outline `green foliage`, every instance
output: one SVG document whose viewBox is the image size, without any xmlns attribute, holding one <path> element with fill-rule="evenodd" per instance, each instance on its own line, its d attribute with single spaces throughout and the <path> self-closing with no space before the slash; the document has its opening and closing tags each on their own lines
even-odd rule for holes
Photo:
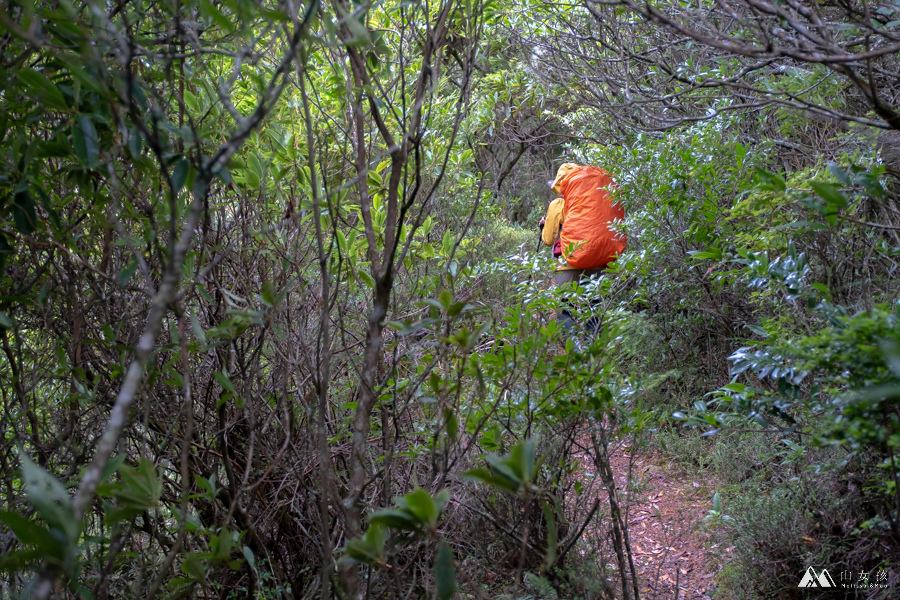
<svg viewBox="0 0 900 600">
<path fill-rule="evenodd" d="M 360 562 L 366 564 L 382 565 L 387 564 L 385 550 L 386 532 L 384 526 L 379 523 L 372 523 L 371 525 L 362 537 L 348 540 L 345 551 L 347 556 L 346 560 Z"/>
<path fill-rule="evenodd" d="M 428 531 L 434 534 L 442 510 L 450 498 L 449 490 L 443 490 L 433 497 L 425 490 L 420 488 L 410 493 L 394 499 L 398 509 L 383 509 L 372 513 L 368 519 L 369 523 L 417 533 Z"/>
<path fill-rule="evenodd" d="M 114 499 L 118 502 L 116 508 L 108 507 L 105 521 L 109 524 L 129 520 L 156 507 L 162 491 L 162 483 L 158 478 L 156 470 L 152 462 L 142 458 L 135 469 L 124 464 L 118 471 L 122 482 L 105 484 L 98 487 L 98 494 L 105 497 Z"/>
<path fill-rule="evenodd" d="M 485 456 L 490 469 L 473 469 L 467 472 L 466 476 L 498 488 L 513 491 L 522 491 L 531 489 L 535 483 L 534 479 L 540 468 L 540 462 L 535 459 L 536 440 L 528 440 L 514 446 L 511 450 L 509 455 L 502 457 L 491 455 Z"/>
<path fill-rule="evenodd" d="M 59 480 L 31 460 L 25 452 L 20 452 L 22 481 L 25 486 L 29 501 L 43 523 L 38 522 L 24 515 L 10 511 L 0 512 L 0 520 L 10 528 L 27 549 L 5 554 L 2 565 L 4 569 L 14 570 L 33 565 L 39 560 L 46 560 L 49 567 L 71 573 L 74 568 L 78 553 L 78 543 L 82 528 L 74 516 L 70 497 Z"/>
<path fill-rule="evenodd" d="M 850 540 L 842 530 L 843 524 L 852 517 L 852 497 L 841 497 L 835 493 L 838 482 L 827 475 L 821 475 L 816 482 L 811 476 L 762 492 L 739 494 L 730 499 L 728 509 L 733 518 L 722 522 L 721 538 L 733 545 L 734 561 L 730 577 L 734 579 L 733 586 L 761 597 L 782 595 L 794 590 L 807 564 L 828 565 L 829 570 L 840 571 L 853 568 L 847 552 Z"/>
<path fill-rule="evenodd" d="M 418 537 L 438 537 L 437 525 L 443 510 L 450 498 L 450 493 L 446 489 L 433 496 L 423 489 L 419 488 L 412 492 L 394 499 L 397 508 L 376 510 L 368 516 L 369 527 L 361 537 L 347 540 L 343 562 L 352 563 L 356 562 L 391 569 L 391 556 L 397 552 L 398 548 Z M 453 596 L 456 590 L 456 567 L 453 552 L 445 540 L 441 540 L 434 558 L 435 593 L 439 599 L 447 600 Z M 388 529 L 400 532 L 399 536 L 388 539 Z"/>
<path fill-rule="evenodd" d="M 900 369 L 897 175 L 887 138 L 771 103 L 805 101 L 824 113 L 870 120 L 864 92 L 849 92 L 837 67 L 762 62 L 751 69 L 735 55 L 708 59 L 622 6 L 394 1 L 374 5 L 190 0 L 178 3 L 11 3 L 2 17 L 0 146 L 0 367 L 3 480 L 0 515 L 8 550 L 0 561 L 11 593 L 89 597 L 310 597 L 328 593 L 377 597 L 616 597 L 628 589 L 627 577 L 594 558 L 615 555 L 608 510 L 583 505 L 601 485 L 617 442 L 639 450 L 650 434 L 665 452 L 717 478 L 705 527 L 740 550 L 728 577 L 764 597 L 780 594 L 801 563 L 858 557 L 867 566 L 897 562 Z M 558 288 L 548 283 L 556 264 L 538 243 L 536 222 L 553 196 L 545 183 L 564 159 L 608 167 L 618 184 L 629 248 L 601 277 Z M 881 5 L 874 30 L 826 25 L 842 43 L 896 29 L 898 11 Z M 666 100 L 664 122 L 639 97 L 655 90 Z M 615 48 L 626 39 L 641 59 L 623 64 Z M 762 105 L 725 93 L 735 80 Z M 733 34 L 752 40 L 756 30 L 737 18 Z M 781 565 L 776 586 L 761 576 L 771 564 Z M 596 45 L 597 22 L 618 27 Z M 694 8 L 672 4 L 673 15 L 689 15 Z M 572 328 L 562 326 L 561 311 L 575 315 Z"/>
<path fill-rule="evenodd" d="M 435 560 L 434 568 L 437 596 L 438 600 L 448 600 L 453 597 L 456 590 L 456 568 L 453 553 L 449 546 L 443 541 L 439 547 Z"/>
</svg>

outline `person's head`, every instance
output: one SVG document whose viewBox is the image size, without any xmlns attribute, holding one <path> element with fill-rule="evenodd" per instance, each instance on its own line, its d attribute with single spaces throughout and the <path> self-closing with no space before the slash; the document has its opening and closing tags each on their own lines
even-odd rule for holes
<svg viewBox="0 0 900 600">
<path fill-rule="evenodd" d="M 555 193 L 561 194 L 560 184 L 566 176 L 579 167 L 579 165 L 575 163 L 563 163 L 558 170 L 555 179 L 551 181 L 548 181 L 548 184 Z"/>
</svg>

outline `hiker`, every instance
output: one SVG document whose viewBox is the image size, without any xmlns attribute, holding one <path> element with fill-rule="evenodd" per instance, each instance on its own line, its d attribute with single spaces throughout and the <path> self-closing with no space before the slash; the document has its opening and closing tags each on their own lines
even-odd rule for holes
<svg viewBox="0 0 900 600">
<path fill-rule="evenodd" d="M 574 163 L 565 163 L 559 167 L 555 180 L 548 182 L 553 191 L 561 195 L 549 204 L 546 216 L 541 221 L 542 232 L 541 237 L 543 244 L 553 247 L 554 258 L 561 256 L 566 260 L 566 264 L 558 266 L 553 278 L 554 284 L 558 286 L 573 282 L 580 282 L 601 272 L 623 252 L 626 246 L 626 235 L 612 231 L 609 226 L 612 222 L 624 220 L 624 208 L 611 198 L 611 191 L 616 186 L 609 174 L 598 167 L 578 165 Z M 560 318 L 561 323 L 568 331 L 574 324 L 574 320 L 568 309 L 563 309 Z M 589 329 L 596 329 L 598 322 L 593 316 L 587 325 Z"/>
<path fill-rule="evenodd" d="M 564 202 L 561 196 L 551 202 L 547 210 L 547 214 L 540 220 L 541 234 L 541 241 L 548 246 L 552 246 L 552 253 L 554 258 L 559 258 L 562 253 L 560 237 L 563 219 L 563 208 Z M 552 184 L 554 182 L 547 182 Z"/>
</svg>

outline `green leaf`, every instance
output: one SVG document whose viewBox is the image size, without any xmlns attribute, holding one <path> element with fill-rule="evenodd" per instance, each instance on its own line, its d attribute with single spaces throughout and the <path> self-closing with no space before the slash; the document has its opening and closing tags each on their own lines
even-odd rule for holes
<svg viewBox="0 0 900 600">
<path fill-rule="evenodd" d="M 692 251 L 687 253 L 692 259 L 699 260 L 706 260 L 710 259 L 715 260 L 720 260 L 722 257 L 721 251 L 714 252 L 704 251 Z"/>
<path fill-rule="evenodd" d="M 265 280 L 262 284 L 261 288 L 260 295 L 264 303 L 270 307 L 274 306 L 276 303 L 276 295 L 273 284 L 270 280 Z"/>
<path fill-rule="evenodd" d="M 464 478 L 479 481 L 496 488 L 504 489 L 510 491 L 516 491 L 519 486 L 517 482 L 506 477 L 495 475 L 491 470 L 480 468 L 476 468 L 465 472 L 463 475 Z"/>
<path fill-rule="evenodd" d="M 258 186 L 264 177 L 264 168 L 259 156 L 255 153 L 251 153 L 248 158 L 248 165 L 256 177 L 256 181 L 253 187 Z"/>
<path fill-rule="evenodd" d="M 49 530 L 37 523 L 17 513 L 3 510 L 0 514 L 0 520 L 8 526 L 23 544 L 32 545 L 51 556 L 56 556 L 61 559 L 63 557 L 58 555 L 60 548 L 59 540 L 53 536 Z"/>
<path fill-rule="evenodd" d="M 346 546 L 346 552 L 350 560 L 360 562 L 367 564 L 384 564 L 385 560 L 385 555 L 384 548 L 387 537 L 386 531 L 381 525 L 372 524 L 362 537 L 349 540 Z"/>
<path fill-rule="evenodd" d="M 441 256 L 448 258 L 452 252 L 454 241 L 451 233 L 448 229 L 444 235 L 442 239 Z"/>
<path fill-rule="evenodd" d="M 433 529 L 436 525 L 439 515 L 439 511 L 432 497 L 426 490 L 419 488 L 410 493 L 405 495 L 399 503 L 406 508 L 422 523 Z"/>
<path fill-rule="evenodd" d="M 339 9 L 344 17 L 343 21 L 352 36 L 344 42 L 347 46 L 367 46 L 371 45 L 371 35 L 368 29 L 366 28 L 361 19 L 365 15 L 354 15 L 350 14 L 344 9 Z"/>
<path fill-rule="evenodd" d="M 826 201 L 831 212 L 835 212 L 839 208 L 845 208 L 848 204 L 847 200 L 835 185 L 829 183 L 815 182 L 811 182 L 811 185 L 818 195 Z"/>
<path fill-rule="evenodd" d="M 435 581 L 438 600 L 449 600 L 454 594 L 456 590 L 456 567 L 453 553 L 446 541 L 442 541 L 438 550 L 434 566 Z"/>
<path fill-rule="evenodd" d="M 68 545 L 74 546 L 80 533 L 80 524 L 75 520 L 70 498 L 61 482 L 48 472 L 32 461 L 25 452 L 19 452 L 22 469 L 22 475 L 26 488 L 29 500 L 46 523 L 50 526 L 51 530 L 56 529 L 63 535 Z"/>
<path fill-rule="evenodd" d="M 176 162 L 174 169 L 173 169 L 171 177 L 175 195 L 177 196 L 187 181 L 190 168 L 190 164 L 187 160 L 182 158 Z"/>
<path fill-rule="evenodd" d="M 203 494 L 197 496 L 205 497 L 214 502 L 217 493 L 216 477 L 214 473 L 208 479 L 199 475 L 194 475 L 194 479 L 198 486 L 203 490 Z"/>
<path fill-rule="evenodd" d="M 33 97 L 41 102 L 48 108 L 58 110 L 67 110 L 68 108 L 65 98 L 59 88 L 43 74 L 33 69 L 27 68 L 21 68 L 15 75 Z"/>
<path fill-rule="evenodd" d="M 256 568 L 256 562 L 255 557 L 252 551 L 248 546 L 244 545 L 242 549 L 243 554 L 247 562 L 253 570 Z"/>
<path fill-rule="evenodd" d="M 247 315 L 233 315 L 218 325 L 208 330 L 207 337 L 212 338 L 217 338 L 234 339 L 240 336 L 251 324 L 251 317 Z"/>
<path fill-rule="evenodd" d="M 29 234 L 36 230 L 39 222 L 33 201 L 30 194 L 27 189 L 17 192 L 14 196 L 12 208 L 13 212 L 13 217 L 16 228 L 23 234 Z"/>
<path fill-rule="evenodd" d="M 56 229 L 62 229 L 62 224 L 58 214 L 54 208 L 52 200 L 43 188 L 39 185 L 33 183 L 33 187 L 37 192 L 41 204 L 46 210 L 51 222 Z"/>
<path fill-rule="evenodd" d="M 757 172 L 760 178 L 764 183 L 759 187 L 772 191 L 782 192 L 786 190 L 786 183 L 783 176 L 771 173 L 761 168 L 757 168 Z"/>
<path fill-rule="evenodd" d="M 195 113 L 199 111 L 198 106 L 198 100 L 196 95 L 192 92 L 186 89 L 183 94 L 183 98 L 185 103 L 190 110 Z"/>
<path fill-rule="evenodd" d="M 826 298 L 831 298 L 831 293 L 828 287 L 821 283 L 811 283 L 810 287 L 818 291 Z"/>
<path fill-rule="evenodd" d="M 555 514 L 552 506 L 547 501 L 542 501 L 541 505 L 547 525 L 547 551 L 544 564 L 544 569 L 548 570 L 553 566 L 556 561 L 557 551 L 557 528 Z"/>
<path fill-rule="evenodd" d="M 843 185 L 849 187 L 851 183 L 850 179 L 846 171 L 844 170 L 835 163 L 829 163 L 828 168 L 834 177 Z"/>
<path fill-rule="evenodd" d="M 445 427 L 447 434 L 450 439 L 456 441 L 459 429 L 459 423 L 456 414 L 449 407 L 445 407 L 444 409 Z"/>
<path fill-rule="evenodd" d="M 511 449 L 509 460 L 503 461 L 516 471 L 525 482 L 532 482 L 535 475 L 535 458 L 536 446 L 534 440 L 530 439 L 515 446 Z"/>
<path fill-rule="evenodd" d="M 195 336 L 202 344 L 206 344 L 206 336 L 201 324 L 197 315 L 194 311 L 189 311 L 189 317 L 191 322 L 192 330 Z"/>
<path fill-rule="evenodd" d="M 435 308 L 440 313 L 444 308 L 442 304 L 438 300 L 427 298 L 421 301 L 422 303 Z"/>
<path fill-rule="evenodd" d="M 128 128 L 128 148 L 132 158 L 137 159 L 141 157 L 142 153 L 142 136 L 137 128 Z"/>
<path fill-rule="evenodd" d="M 234 24 L 214 3 L 209 0 L 200 0 L 200 12 L 203 17 L 210 20 L 224 30 L 224 31 L 229 32 L 234 29 Z"/>
<path fill-rule="evenodd" d="M 509 480 L 510 482 L 514 483 L 517 489 L 522 485 L 523 481 L 522 475 L 519 471 L 520 464 L 514 467 L 509 463 L 515 464 L 515 462 L 510 461 L 508 457 L 504 458 L 494 455 L 489 455 L 485 457 L 490 467 L 491 472 Z"/>
<path fill-rule="evenodd" d="M 226 528 L 222 528 L 219 534 L 210 536 L 210 545 L 213 555 L 212 559 L 217 562 L 225 562 L 229 560 L 234 540 L 233 533 Z"/>
<path fill-rule="evenodd" d="M 213 373 L 216 380 L 220 385 L 223 389 L 232 394 L 236 395 L 235 389 L 230 379 L 227 375 L 223 373 L 218 371 L 214 371 Z"/>
<path fill-rule="evenodd" d="M 98 136 L 93 124 L 87 115 L 79 115 L 77 122 L 72 131 L 73 137 L 73 143 L 76 155 L 83 166 L 90 168 L 96 163 L 99 157 L 99 145 Z"/>
<path fill-rule="evenodd" d="M 141 512 L 155 507 L 162 492 L 162 484 L 158 477 L 154 463 L 146 459 L 141 459 L 136 467 L 123 466 L 119 472 L 123 483 L 111 485 L 107 488 L 110 495 L 115 498 L 121 503 L 123 508 Z"/>
<path fill-rule="evenodd" d="M 767 429 L 770 425 L 763 415 L 755 411 L 750 414 L 750 417 L 760 424 L 760 426 Z"/>
<path fill-rule="evenodd" d="M 447 311 L 448 316 L 452 318 L 455 317 L 465 310 L 473 308 L 472 306 L 465 302 L 456 302 L 451 304 Z M 453 264 L 457 263 L 453 260 Z"/>
<path fill-rule="evenodd" d="M 22 551 L 14 551 L 0 554 L 0 572 L 15 571 L 22 571 L 32 568 L 41 561 L 48 559 L 48 555 L 42 551 L 37 549 L 31 549 Z"/>
<path fill-rule="evenodd" d="M 420 528 L 420 522 L 412 515 L 402 510 L 394 509 L 380 509 L 372 512 L 367 519 L 369 523 L 397 529 L 414 531 Z"/>
<path fill-rule="evenodd" d="M 450 493 L 448 489 L 443 489 L 434 496 L 435 504 L 437 508 L 438 514 L 442 512 L 444 507 L 446 506 L 450 499 Z"/>
<path fill-rule="evenodd" d="M 360 279 L 370 288 L 375 289 L 375 281 L 370 274 L 363 269 L 358 269 L 357 273 Z"/>
<path fill-rule="evenodd" d="M 0 310 L 0 328 L 5 329 L 13 329 L 13 324 L 12 320 L 6 312 Z"/>
<path fill-rule="evenodd" d="M 338 246 L 342 253 L 346 254 L 348 246 L 346 237 L 340 229 L 335 232 L 336 239 Z"/>
<path fill-rule="evenodd" d="M 113 474 L 118 471 L 127 457 L 127 453 L 121 453 L 114 456 L 108 461 L 101 474 L 100 482 L 102 483 L 108 481 Z"/>
<path fill-rule="evenodd" d="M 38 142 L 37 147 L 35 151 L 34 158 L 63 158 L 67 157 L 71 154 L 72 150 L 71 144 L 66 136 L 57 134 L 52 138 L 46 141 Z"/>
<path fill-rule="evenodd" d="M 445 288 L 440 291 L 439 295 L 438 300 L 443 310 L 448 311 L 453 304 L 454 298 L 453 294 L 450 290 Z"/>
<path fill-rule="evenodd" d="M 119 287 L 125 287 L 128 282 L 135 272 L 137 268 L 138 264 L 136 258 L 132 258 L 132 259 L 128 265 L 119 272 L 117 279 L 117 283 Z"/>
<path fill-rule="evenodd" d="M 745 327 L 754 333 L 764 338 L 770 337 L 770 334 L 763 328 L 759 326 L 747 324 Z"/>
<path fill-rule="evenodd" d="M 367 182 L 370 187 L 381 190 L 384 186 L 383 178 L 378 172 L 373 170 L 369 170 L 367 174 Z"/>
</svg>

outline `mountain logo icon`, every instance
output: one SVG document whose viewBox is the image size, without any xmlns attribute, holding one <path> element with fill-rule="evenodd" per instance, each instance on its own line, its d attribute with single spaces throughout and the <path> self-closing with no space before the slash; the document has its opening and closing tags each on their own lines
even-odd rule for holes
<svg viewBox="0 0 900 600">
<path fill-rule="evenodd" d="M 833 580 L 827 570 L 824 568 L 818 576 L 812 567 L 808 567 L 806 572 L 797 586 L 801 588 L 813 588 L 818 587 L 825 588 L 836 587 Z"/>
</svg>

